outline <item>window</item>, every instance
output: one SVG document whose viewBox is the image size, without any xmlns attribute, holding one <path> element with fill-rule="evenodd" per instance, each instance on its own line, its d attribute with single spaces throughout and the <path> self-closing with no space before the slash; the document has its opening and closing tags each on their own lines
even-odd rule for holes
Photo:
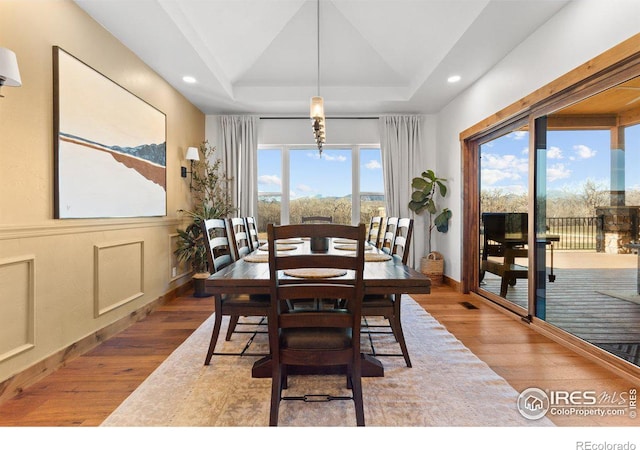
<svg viewBox="0 0 640 450">
<path fill-rule="evenodd" d="M 258 229 L 260 233 L 266 232 L 266 223 L 281 224 L 281 218 L 282 192 L 283 185 L 282 178 L 282 150 L 279 148 L 271 148 L 267 149 L 258 149 L 258 209 L 257 213 Z M 266 236 L 260 236 L 264 239 Z"/>
<path fill-rule="evenodd" d="M 258 223 L 260 232 L 265 232 L 267 223 L 301 223 L 303 216 L 331 216 L 334 223 L 363 223 L 368 224 L 371 217 L 377 215 L 384 215 L 384 189 L 380 147 L 355 145 L 345 146 L 324 147 L 321 158 L 316 147 L 308 146 L 260 146 L 258 150 Z"/>
<path fill-rule="evenodd" d="M 359 189 L 360 217 L 360 223 L 369 224 L 371 217 L 378 216 L 385 216 L 384 186 L 382 169 L 381 152 L 379 148 L 362 148 L 360 151 L 360 185 Z"/>
</svg>

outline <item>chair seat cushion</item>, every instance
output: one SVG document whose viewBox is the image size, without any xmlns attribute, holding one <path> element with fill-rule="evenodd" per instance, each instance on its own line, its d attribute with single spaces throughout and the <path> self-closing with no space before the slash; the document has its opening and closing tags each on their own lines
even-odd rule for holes
<svg viewBox="0 0 640 450">
<path fill-rule="evenodd" d="M 350 348 L 352 339 L 352 330 L 343 328 L 290 328 L 282 330 L 281 337 L 281 344 L 283 348 L 295 349 L 324 350 L 334 350 Z"/>
<path fill-rule="evenodd" d="M 362 306 L 363 309 L 370 307 L 379 307 L 392 305 L 394 301 L 393 295 L 365 295 L 363 299 Z"/>
</svg>

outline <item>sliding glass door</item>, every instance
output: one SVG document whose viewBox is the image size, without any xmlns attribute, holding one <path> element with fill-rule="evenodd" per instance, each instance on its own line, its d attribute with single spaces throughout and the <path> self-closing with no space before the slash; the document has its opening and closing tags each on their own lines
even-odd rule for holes
<svg viewBox="0 0 640 450">
<path fill-rule="evenodd" d="M 483 141 L 479 147 L 479 228 L 480 288 L 497 302 L 504 303 L 526 316 L 528 308 L 528 252 L 529 170 L 529 134 L 526 127 L 520 127 Z"/>
<path fill-rule="evenodd" d="M 554 281 L 537 278 L 535 316 L 587 342 L 636 365 L 640 365 L 640 305 L 638 244 L 640 204 L 640 87 L 631 89 L 640 83 L 632 80 L 540 118 L 536 122 L 536 131 L 542 145 L 536 151 L 536 235 L 540 243 L 547 237 L 547 247 L 554 246 L 553 262 L 547 250 L 546 266 L 536 265 L 548 274 L 553 266 Z"/>
<path fill-rule="evenodd" d="M 640 80 L 633 79 L 586 98 L 533 118 L 522 119 L 478 139 L 470 148 L 477 152 L 478 189 L 477 194 L 477 292 L 522 316 L 526 320 L 540 320 L 608 353 L 635 365 L 640 365 L 640 259 L 638 255 L 640 228 Z"/>
</svg>

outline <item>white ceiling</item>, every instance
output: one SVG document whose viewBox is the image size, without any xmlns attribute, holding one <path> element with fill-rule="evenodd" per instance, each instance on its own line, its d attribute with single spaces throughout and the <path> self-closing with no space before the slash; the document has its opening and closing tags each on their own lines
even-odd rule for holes
<svg viewBox="0 0 640 450">
<path fill-rule="evenodd" d="M 481 76 L 565 5 L 570 0 L 320 0 L 320 94 L 324 97 L 326 116 L 394 113 L 435 113 Z M 302 116 L 308 115 L 309 99 L 318 91 L 317 0 L 75 0 L 77 4 L 206 114 L 232 114 L 243 113 Z M 459 74 L 462 80 L 455 84 L 447 84 L 447 76 Z M 186 74 L 196 77 L 196 84 L 187 84 L 182 79 Z"/>
</svg>

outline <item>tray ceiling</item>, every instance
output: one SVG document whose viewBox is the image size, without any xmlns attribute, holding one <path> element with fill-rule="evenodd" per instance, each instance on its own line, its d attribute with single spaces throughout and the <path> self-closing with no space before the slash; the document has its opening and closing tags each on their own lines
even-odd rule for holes
<svg viewBox="0 0 640 450">
<path fill-rule="evenodd" d="M 565 0 L 320 0 L 320 89 L 328 116 L 392 113 L 435 113 L 487 71 L 566 4 Z M 206 114 L 247 113 L 306 116 L 310 98 L 318 92 L 317 4 L 312 0 L 76 0 L 77 4 Z M 446 79 L 455 73 L 462 76 L 460 83 L 449 84 Z M 193 76 L 197 82 L 189 85 L 182 80 L 185 75 Z"/>
</svg>

